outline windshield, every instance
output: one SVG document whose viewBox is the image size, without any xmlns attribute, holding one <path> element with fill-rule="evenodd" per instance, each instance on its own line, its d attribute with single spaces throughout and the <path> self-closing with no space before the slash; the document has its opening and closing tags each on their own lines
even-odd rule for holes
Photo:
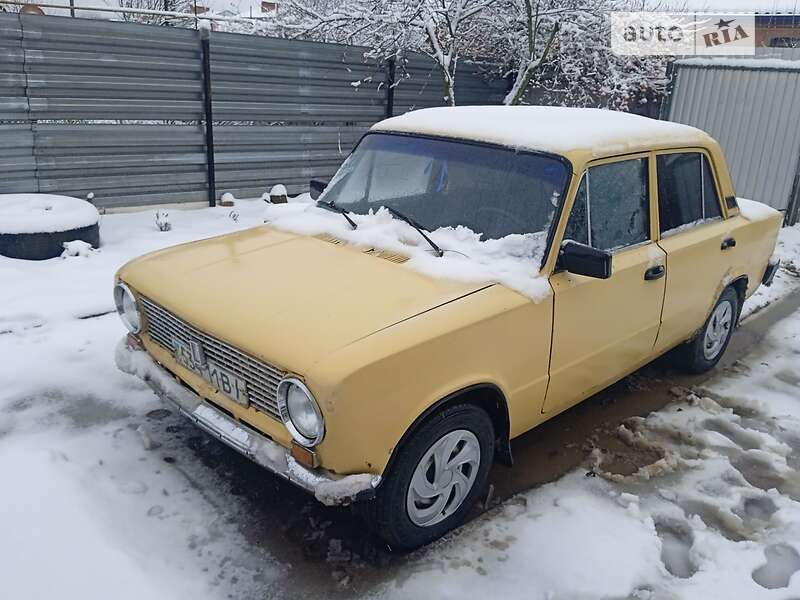
<svg viewBox="0 0 800 600">
<path fill-rule="evenodd" d="M 546 233 L 567 183 L 568 171 L 565 161 L 551 156 L 467 142 L 388 134 L 368 134 L 338 171 L 321 198 L 353 213 L 364 214 L 384 206 L 396 209 L 431 231 L 442 227 L 463 225 L 487 239 L 498 239 L 511 234 Z"/>
</svg>

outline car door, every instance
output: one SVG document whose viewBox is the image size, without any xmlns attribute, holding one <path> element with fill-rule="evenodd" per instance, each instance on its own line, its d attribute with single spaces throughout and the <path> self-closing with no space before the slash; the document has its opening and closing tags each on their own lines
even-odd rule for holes
<svg viewBox="0 0 800 600">
<path fill-rule="evenodd" d="M 651 215 L 655 208 L 651 183 L 655 172 L 648 153 L 592 163 L 583 174 L 568 220 L 564 238 L 612 252 L 612 273 L 609 279 L 595 279 L 563 271 L 550 276 L 554 295 L 554 315 L 550 378 L 543 411 L 547 413 L 559 412 L 596 392 L 636 369 L 651 358 L 658 331 L 665 288 L 664 253 L 656 243 L 656 230 Z"/>
<path fill-rule="evenodd" d="M 708 156 L 702 150 L 684 150 L 657 153 L 656 158 L 659 231 L 660 235 L 659 245 L 666 253 L 666 291 L 661 329 L 657 343 L 657 351 L 664 351 L 689 338 L 702 326 L 721 292 L 732 254 L 736 252 L 735 234 L 723 218 L 718 185 Z"/>
</svg>

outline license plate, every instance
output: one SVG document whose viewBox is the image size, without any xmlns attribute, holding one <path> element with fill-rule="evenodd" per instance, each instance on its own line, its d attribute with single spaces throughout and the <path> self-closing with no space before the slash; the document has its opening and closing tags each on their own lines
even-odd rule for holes
<svg viewBox="0 0 800 600">
<path fill-rule="evenodd" d="M 206 360 L 202 363 L 197 363 L 189 345 L 180 340 L 173 340 L 173 345 L 175 349 L 175 357 L 178 363 L 199 375 L 217 390 L 236 402 L 244 406 L 249 406 L 246 381 L 229 370 L 221 367 L 211 360 Z"/>
</svg>

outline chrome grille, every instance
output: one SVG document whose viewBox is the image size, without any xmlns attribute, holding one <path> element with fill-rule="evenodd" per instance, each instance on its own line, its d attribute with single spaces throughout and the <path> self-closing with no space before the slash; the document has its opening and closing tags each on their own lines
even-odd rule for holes
<svg viewBox="0 0 800 600">
<path fill-rule="evenodd" d="M 198 330 L 149 299 L 140 297 L 146 320 L 146 331 L 151 339 L 172 353 L 175 351 L 172 340 L 176 338 L 187 344 L 193 339 L 201 342 L 206 356 L 220 366 L 243 378 L 247 385 L 247 395 L 253 407 L 280 421 L 281 419 L 276 400 L 277 384 L 286 375 L 278 369 L 247 355 L 227 344 Z"/>
</svg>

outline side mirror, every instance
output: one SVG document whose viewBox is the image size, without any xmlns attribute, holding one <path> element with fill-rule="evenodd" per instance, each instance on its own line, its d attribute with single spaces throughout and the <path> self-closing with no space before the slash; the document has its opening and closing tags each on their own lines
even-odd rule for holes
<svg viewBox="0 0 800 600">
<path fill-rule="evenodd" d="M 609 252 L 597 249 L 572 241 L 567 241 L 562 244 L 557 264 L 561 268 L 571 273 L 601 279 L 608 279 L 612 272 L 612 256 Z"/>
<path fill-rule="evenodd" d="M 310 182 L 310 195 L 313 200 L 317 200 L 325 190 L 329 182 L 321 180 L 312 179 Z"/>
</svg>

